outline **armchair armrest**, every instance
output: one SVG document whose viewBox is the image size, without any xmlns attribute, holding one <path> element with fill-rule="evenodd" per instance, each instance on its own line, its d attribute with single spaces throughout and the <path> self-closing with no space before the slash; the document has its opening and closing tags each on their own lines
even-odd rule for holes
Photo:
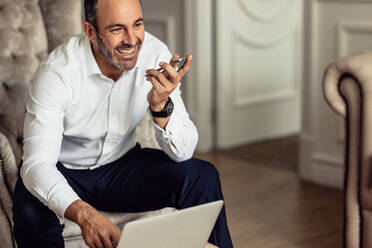
<svg viewBox="0 0 372 248">
<path fill-rule="evenodd" d="M 0 132 L 0 225 L 2 228 L 0 234 L 0 238 L 1 244 L 5 247 L 17 247 L 15 241 L 13 230 L 12 211 L 11 209 L 13 204 L 12 201 L 12 196 L 17 178 L 18 174 L 18 170 L 12 150 L 10 145 L 8 141 L 4 135 Z"/>
<path fill-rule="evenodd" d="M 12 148 L 6 137 L 1 132 L 0 135 L 0 164 L 1 180 L 3 180 L 6 187 L 10 195 L 12 195 L 14 191 L 15 185 L 18 178 L 18 167 L 13 153 Z"/>
<path fill-rule="evenodd" d="M 348 57 L 340 59 L 329 65 L 325 72 L 323 81 L 324 93 L 325 98 L 328 103 L 335 111 L 346 119 L 346 148 L 348 153 L 346 158 L 347 168 L 349 170 L 351 165 L 358 166 L 362 173 L 359 175 L 349 175 L 351 176 L 360 177 L 355 179 L 355 184 L 360 181 L 361 182 L 359 190 L 364 194 L 368 194 L 372 200 L 371 187 L 372 189 L 370 160 L 372 156 L 372 129 L 370 128 L 372 124 L 372 88 L 372 52 L 365 52 Z M 372 212 L 372 204 L 369 203 L 364 206 L 369 206 Z"/>
<path fill-rule="evenodd" d="M 344 235 L 344 245 L 347 247 L 356 247 L 360 240 L 369 244 L 372 240 L 365 230 L 369 230 L 369 227 L 372 223 L 370 216 L 372 211 L 372 194 L 370 189 L 372 184 L 371 179 L 372 133 L 372 52 L 366 52 L 340 59 L 329 65 L 325 72 L 323 80 L 323 91 L 326 100 L 333 110 L 346 119 L 345 175 L 344 188 L 345 192 L 344 203 L 345 208 Z"/>
<path fill-rule="evenodd" d="M 324 74 L 323 81 L 323 90 L 325 98 L 331 108 L 335 110 L 339 114 L 345 118 L 346 112 L 346 104 L 343 98 L 340 93 L 339 86 L 340 88 L 340 82 L 347 77 L 350 77 L 356 80 L 355 81 L 359 82 L 363 92 L 372 92 L 372 52 L 365 52 L 352 56 L 340 59 L 330 64 L 327 68 Z"/>
</svg>

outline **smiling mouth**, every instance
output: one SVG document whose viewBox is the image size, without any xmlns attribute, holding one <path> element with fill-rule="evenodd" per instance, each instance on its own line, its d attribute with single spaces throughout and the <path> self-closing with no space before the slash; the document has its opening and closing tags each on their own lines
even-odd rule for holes
<svg viewBox="0 0 372 248">
<path fill-rule="evenodd" d="M 129 49 L 127 49 L 119 48 L 115 50 L 120 54 L 123 55 L 130 55 L 134 53 L 135 52 L 135 48 L 133 47 Z"/>
</svg>

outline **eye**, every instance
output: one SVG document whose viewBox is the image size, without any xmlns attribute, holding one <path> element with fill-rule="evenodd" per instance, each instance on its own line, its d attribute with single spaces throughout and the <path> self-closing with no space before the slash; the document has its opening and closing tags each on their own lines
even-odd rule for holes
<svg viewBox="0 0 372 248">
<path fill-rule="evenodd" d="M 121 28 L 115 28 L 110 31 L 116 33 L 117 33 L 121 31 Z"/>
<path fill-rule="evenodd" d="M 139 27 L 143 25 L 143 23 L 142 22 L 138 22 L 134 25 L 137 27 Z"/>
</svg>

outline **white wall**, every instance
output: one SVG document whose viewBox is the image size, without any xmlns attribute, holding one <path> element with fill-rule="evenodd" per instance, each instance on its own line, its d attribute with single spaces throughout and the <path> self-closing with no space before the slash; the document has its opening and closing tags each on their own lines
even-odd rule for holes
<svg viewBox="0 0 372 248">
<path fill-rule="evenodd" d="M 343 164 L 344 158 L 344 129 L 343 120 L 336 113 L 332 111 L 323 98 L 322 85 L 322 78 L 324 70 L 329 63 L 340 57 L 346 56 L 365 49 L 372 50 L 372 1 L 368 0 L 305 0 L 305 38 L 305 43 L 303 99 L 303 108 L 300 161 L 300 175 L 304 178 L 325 185 L 337 187 L 342 187 L 343 183 L 344 168 Z"/>
</svg>

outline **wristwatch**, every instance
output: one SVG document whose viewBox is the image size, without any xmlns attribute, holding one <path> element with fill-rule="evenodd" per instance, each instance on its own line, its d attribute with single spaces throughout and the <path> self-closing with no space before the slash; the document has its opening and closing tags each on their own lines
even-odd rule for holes
<svg viewBox="0 0 372 248">
<path fill-rule="evenodd" d="M 174 107 L 173 101 L 172 101 L 170 97 L 168 97 L 168 101 L 166 103 L 164 107 L 161 111 L 157 112 L 156 112 L 152 110 L 151 111 L 151 107 L 149 107 L 152 115 L 154 117 L 160 118 L 164 118 L 168 117 L 172 114 Z"/>
</svg>

